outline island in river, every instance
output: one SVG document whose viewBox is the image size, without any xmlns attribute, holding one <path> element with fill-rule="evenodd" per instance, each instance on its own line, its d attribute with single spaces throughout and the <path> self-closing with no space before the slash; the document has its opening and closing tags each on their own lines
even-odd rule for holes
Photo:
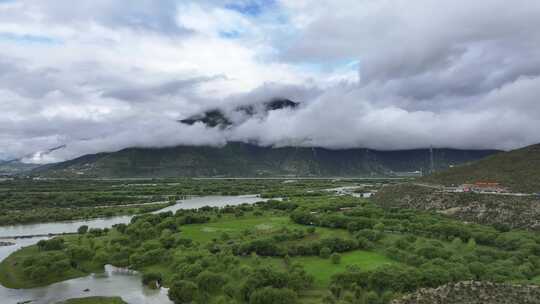
<svg viewBox="0 0 540 304">
<path fill-rule="evenodd" d="M 85 298 L 79 298 L 71 299 L 61 302 L 56 303 L 58 304 L 128 304 L 119 297 L 87 297 Z"/>
</svg>

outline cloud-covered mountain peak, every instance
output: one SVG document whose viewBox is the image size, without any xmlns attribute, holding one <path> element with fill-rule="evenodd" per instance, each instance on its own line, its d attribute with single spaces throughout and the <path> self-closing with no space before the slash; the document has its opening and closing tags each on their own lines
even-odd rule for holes
<svg viewBox="0 0 540 304">
<path fill-rule="evenodd" d="M 208 127 L 212 128 L 217 127 L 222 129 L 236 126 L 251 118 L 257 118 L 262 119 L 267 116 L 269 112 L 285 109 L 296 109 L 300 104 L 289 99 L 283 98 L 275 98 L 268 101 L 261 103 L 246 104 L 235 107 L 229 110 L 225 109 L 215 108 L 190 116 L 184 119 L 179 120 L 179 122 L 188 125 L 192 125 L 196 123 L 201 123 Z"/>
</svg>

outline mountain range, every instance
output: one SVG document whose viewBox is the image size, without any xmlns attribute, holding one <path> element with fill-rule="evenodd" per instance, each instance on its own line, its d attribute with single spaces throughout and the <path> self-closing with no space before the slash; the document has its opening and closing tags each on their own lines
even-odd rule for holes
<svg viewBox="0 0 540 304">
<path fill-rule="evenodd" d="M 333 150 L 322 148 L 300 147 L 263 147 L 245 143 L 233 142 L 221 147 L 203 146 L 181 146 L 166 148 L 130 148 L 115 152 L 86 155 L 69 161 L 41 166 L 30 172 L 34 175 L 57 177 L 223 177 L 263 177 L 268 176 L 339 177 L 402 176 L 414 171 L 428 172 L 430 168 L 430 149 L 424 149 L 393 151 L 381 151 L 366 149 L 351 149 Z M 433 149 L 434 168 L 441 170 L 454 166 L 475 161 L 499 152 L 495 150 L 475 150 Z"/>
</svg>

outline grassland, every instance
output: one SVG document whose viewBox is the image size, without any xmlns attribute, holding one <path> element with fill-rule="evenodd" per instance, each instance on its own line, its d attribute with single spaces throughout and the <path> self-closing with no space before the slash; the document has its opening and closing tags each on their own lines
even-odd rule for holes
<svg viewBox="0 0 540 304">
<path fill-rule="evenodd" d="M 234 238 L 239 236 L 244 233 L 253 233 L 261 236 L 266 235 L 270 235 L 284 228 L 289 229 L 304 229 L 305 226 L 294 223 L 288 216 L 280 215 L 270 215 L 260 216 L 248 215 L 241 218 L 236 218 L 233 216 L 226 216 L 215 222 L 202 224 L 193 224 L 182 227 L 183 236 L 187 237 L 197 242 L 206 243 L 219 238 L 225 233 L 229 235 L 229 237 Z M 348 237 L 349 235 L 346 230 L 339 229 L 319 228 L 315 237 L 339 236 Z"/>
<path fill-rule="evenodd" d="M 207 243 L 213 240 L 221 237 L 223 233 L 227 233 L 232 238 L 236 237 L 247 231 L 261 235 L 267 234 L 270 235 L 283 228 L 292 229 L 301 229 L 305 226 L 292 222 L 289 217 L 283 216 L 271 216 L 259 217 L 253 216 L 247 218 L 237 219 L 233 217 L 226 218 L 214 223 L 189 225 L 182 228 L 183 235 L 198 242 Z M 332 276 L 337 273 L 344 272 L 347 266 L 357 266 L 363 270 L 371 270 L 383 265 L 394 264 L 395 262 L 382 254 L 377 252 L 360 250 L 343 254 L 340 264 L 333 264 L 330 260 L 314 256 L 310 257 L 298 257 L 292 258 L 292 262 L 296 262 L 303 266 L 307 272 L 315 277 L 316 286 L 321 287 L 327 286 Z M 334 236 L 338 236 L 346 238 L 351 236 L 346 230 L 340 229 L 318 228 L 315 234 L 306 238 L 311 240 Z M 284 268 L 283 259 L 277 258 L 262 258 L 263 264 Z M 250 264 L 250 258 L 246 258 L 243 262 Z M 150 268 L 155 270 L 158 268 Z"/>
<path fill-rule="evenodd" d="M 332 276 L 345 271 L 347 267 L 356 266 L 362 270 L 372 270 L 384 265 L 396 264 L 397 262 L 378 252 L 358 250 L 356 251 L 345 253 L 341 255 L 341 262 L 337 265 L 332 263 L 330 259 L 325 259 L 314 256 L 293 258 L 292 261 L 300 263 L 308 273 L 315 277 L 315 287 L 324 287 L 329 285 Z"/>
</svg>

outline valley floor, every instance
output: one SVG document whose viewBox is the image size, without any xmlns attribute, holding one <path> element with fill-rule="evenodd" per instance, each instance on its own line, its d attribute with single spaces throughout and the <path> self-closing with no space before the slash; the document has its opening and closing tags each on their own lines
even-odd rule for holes
<svg viewBox="0 0 540 304">
<path fill-rule="evenodd" d="M 171 300 L 176 303 L 241 303 L 260 304 L 259 299 L 274 299 L 279 303 L 386 303 L 422 288 L 432 288 L 446 284 L 469 280 L 537 284 L 540 277 L 540 238 L 536 234 L 521 230 L 498 230 L 491 226 L 463 223 L 440 214 L 408 209 L 382 208 L 369 199 L 358 198 L 350 195 L 337 196 L 323 188 L 317 181 L 303 184 L 274 184 L 266 193 L 283 199 L 221 208 L 204 207 L 194 210 L 138 215 L 128 224 L 119 224 L 109 229 L 93 229 L 79 234 L 57 237 L 17 251 L 0 263 L 0 284 L 13 288 L 27 288 L 42 286 L 99 271 L 107 264 L 139 270 L 142 284 L 153 287 L 160 285 L 168 287 Z M 361 188 L 374 189 L 376 185 L 355 185 Z M 254 190 L 252 185 L 242 191 Z"/>
</svg>

